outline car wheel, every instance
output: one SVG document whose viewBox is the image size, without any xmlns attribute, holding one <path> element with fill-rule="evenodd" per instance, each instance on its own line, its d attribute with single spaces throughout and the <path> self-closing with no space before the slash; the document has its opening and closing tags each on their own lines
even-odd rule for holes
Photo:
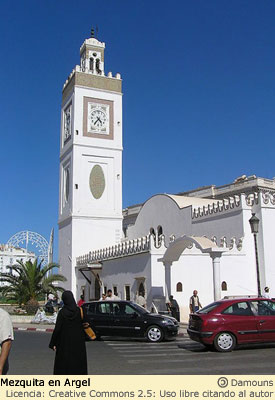
<svg viewBox="0 0 275 400">
<path fill-rule="evenodd" d="M 214 346 L 217 351 L 222 352 L 229 352 L 233 350 L 235 348 L 236 344 L 236 340 L 235 336 L 228 332 L 222 332 L 217 335 L 216 336 L 214 340 Z"/>
<path fill-rule="evenodd" d="M 146 337 L 149 341 L 154 342 L 159 342 L 163 340 L 164 336 L 163 332 L 161 328 L 157 326 L 151 326 L 147 329 L 146 333 Z"/>
</svg>

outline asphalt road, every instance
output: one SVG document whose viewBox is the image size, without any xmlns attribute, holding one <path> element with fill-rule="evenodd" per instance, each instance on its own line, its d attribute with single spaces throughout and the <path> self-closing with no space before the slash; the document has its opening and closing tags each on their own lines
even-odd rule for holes
<svg viewBox="0 0 275 400">
<path fill-rule="evenodd" d="M 143 340 L 138 340 L 109 338 L 101 341 L 87 342 L 88 366 L 89 374 L 146 374 L 185 374 L 215 374 L 219 375 L 228 374 L 273 374 L 275 369 L 275 344 L 269 345 L 246 346 L 229 353 L 219 353 L 205 349 L 202 345 L 184 337 L 180 337 L 173 341 L 160 343 L 149 343 Z M 28 374 L 42 375 L 53 374 L 54 352 L 48 348 L 51 333 L 16 331 L 10 359 L 10 369 L 9 374 Z"/>
</svg>

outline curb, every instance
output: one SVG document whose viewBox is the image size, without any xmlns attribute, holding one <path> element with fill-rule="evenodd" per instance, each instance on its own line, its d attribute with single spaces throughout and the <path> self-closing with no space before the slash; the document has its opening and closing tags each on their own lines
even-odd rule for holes
<svg viewBox="0 0 275 400">
<path fill-rule="evenodd" d="M 29 328 L 23 327 L 15 327 L 12 329 L 20 331 L 33 331 L 44 332 L 48 332 L 52 333 L 54 329 L 52 328 L 39 328 L 27 327 Z"/>
</svg>

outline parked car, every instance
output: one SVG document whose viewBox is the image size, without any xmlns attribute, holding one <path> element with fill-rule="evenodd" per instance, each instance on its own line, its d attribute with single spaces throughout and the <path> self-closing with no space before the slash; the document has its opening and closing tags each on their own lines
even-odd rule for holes
<svg viewBox="0 0 275 400">
<path fill-rule="evenodd" d="M 190 314 L 189 321 L 189 325 L 187 331 L 191 339 L 202 343 L 208 347 L 212 347 L 221 352 L 228 352 L 233 350 L 237 344 L 271 342 L 275 342 L 275 301 L 263 298 L 240 298 L 238 299 L 229 299 L 213 302 L 196 313 Z"/>
<path fill-rule="evenodd" d="M 95 301 L 87 303 L 82 306 L 86 316 L 91 326 L 99 339 L 100 336 L 112 336 L 135 337 L 145 337 L 151 342 L 159 342 L 164 339 L 173 338 L 177 335 L 178 331 L 179 325 L 176 319 L 171 317 L 158 314 L 151 313 L 142 307 L 132 302 L 126 301 Z"/>
</svg>

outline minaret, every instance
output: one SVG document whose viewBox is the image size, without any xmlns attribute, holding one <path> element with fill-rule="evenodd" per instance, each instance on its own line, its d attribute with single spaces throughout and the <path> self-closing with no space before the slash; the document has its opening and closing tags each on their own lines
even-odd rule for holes
<svg viewBox="0 0 275 400">
<path fill-rule="evenodd" d="M 81 289 L 77 286 L 76 267 L 76 257 L 97 249 L 114 244 L 120 241 L 122 233 L 122 82 L 119 73 L 114 78 L 110 71 L 106 77 L 104 70 L 104 56 L 105 44 L 96 39 L 92 30 L 92 36 L 83 43 L 80 49 L 80 65 L 76 66 L 64 84 L 62 96 L 61 125 L 60 160 L 59 227 L 59 254 L 60 272 L 68 278 L 66 286 L 78 295 Z"/>
</svg>

